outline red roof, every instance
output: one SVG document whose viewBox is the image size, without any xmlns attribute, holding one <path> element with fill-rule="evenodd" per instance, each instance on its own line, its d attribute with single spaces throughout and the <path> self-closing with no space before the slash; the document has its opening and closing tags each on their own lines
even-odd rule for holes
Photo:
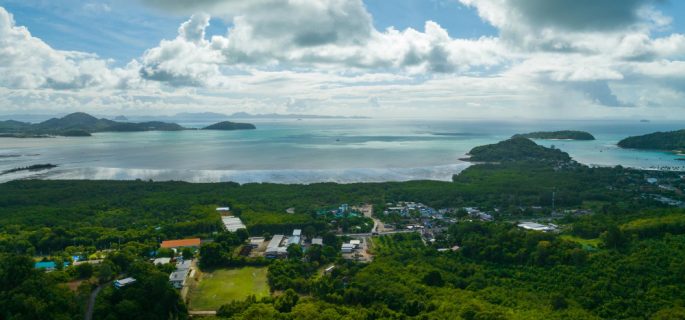
<svg viewBox="0 0 685 320">
<path fill-rule="evenodd" d="M 201 238 L 194 238 L 190 239 L 170 240 L 166 240 L 162 242 L 161 247 L 164 248 L 190 247 L 199 247 L 201 242 Z"/>
</svg>

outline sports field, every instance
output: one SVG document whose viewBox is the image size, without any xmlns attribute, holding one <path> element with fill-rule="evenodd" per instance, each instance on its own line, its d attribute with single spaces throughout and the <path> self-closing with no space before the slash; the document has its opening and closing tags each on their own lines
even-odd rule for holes
<svg viewBox="0 0 685 320">
<path fill-rule="evenodd" d="M 258 299 L 269 295 L 269 289 L 267 281 L 267 268 L 244 267 L 239 269 L 218 269 L 211 272 L 204 273 L 201 280 L 195 289 L 190 292 L 189 301 L 191 310 L 216 310 L 222 305 L 234 300 L 241 300 L 250 295 L 255 295 Z"/>
</svg>

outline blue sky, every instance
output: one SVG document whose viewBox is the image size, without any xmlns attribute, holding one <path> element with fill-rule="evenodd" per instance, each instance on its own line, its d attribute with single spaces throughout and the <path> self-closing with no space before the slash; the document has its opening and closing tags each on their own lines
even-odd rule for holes
<svg viewBox="0 0 685 320">
<path fill-rule="evenodd" d="M 0 109 L 0 113 L 88 111 L 107 113 L 167 114 L 190 111 L 286 113 L 290 112 L 347 115 L 385 115 L 401 117 L 560 118 L 645 118 L 685 116 L 685 0 L 346 0 L 291 1 L 281 0 L 116 0 L 0 0 Z"/>
</svg>

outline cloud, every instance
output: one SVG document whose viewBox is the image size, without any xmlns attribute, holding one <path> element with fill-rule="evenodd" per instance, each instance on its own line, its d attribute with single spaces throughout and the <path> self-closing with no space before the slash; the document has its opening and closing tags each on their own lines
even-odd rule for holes
<svg viewBox="0 0 685 320">
<path fill-rule="evenodd" d="M 482 18 L 498 28 L 505 30 L 523 25 L 530 29 L 560 29 L 568 31 L 605 31 L 628 27 L 640 21 L 643 7 L 663 1 L 657 0 L 576 0 L 572 1 L 562 0 L 458 0 L 465 5 L 475 7 Z"/>
<path fill-rule="evenodd" d="M 95 55 L 81 52 L 55 50 L 41 40 L 32 36 L 26 27 L 17 26 L 11 14 L 0 6 L 0 86 L 10 88 L 42 88 L 62 90 L 75 90 L 90 87 L 124 87 L 130 85 L 131 70 L 109 68 L 107 61 L 101 59 Z"/>
</svg>

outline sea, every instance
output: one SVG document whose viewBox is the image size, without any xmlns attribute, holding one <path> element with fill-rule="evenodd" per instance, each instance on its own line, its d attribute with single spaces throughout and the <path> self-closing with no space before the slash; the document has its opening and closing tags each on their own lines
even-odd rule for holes
<svg viewBox="0 0 685 320">
<path fill-rule="evenodd" d="M 685 170 L 685 156 L 667 152 L 630 150 L 617 147 L 616 143 L 624 137 L 685 128 L 683 121 L 570 120 L 538 121 L 512 120 L 506 121 L 460 120 L 298 119 L 240 119 L 257 125 L 257 130 L 225 131 L 192 130 L 172 132 L 97 133 L 90 137 L 22 138 L 0 138 L 0 171 L 37 164 L 56 164 L 56 168 L 35 172 L 23 171 L 0 175 L 0 183 L 18 179 L 65 179 L 182 181 L 193 182 L 217 182 L 306 184 L 320 182 L 350 183 L 419 180 L 448 180 L 472 164 L 461 160 L 475 146 L 498 142 L 518 133 L 552 130 L 583 130 L 591 133 L 598 139 L 590 141 L 535 140 L 538 144 L 555 147 L 567 152 L 578 162 L 593 166 L 621 166 L 654 170 Z M 211 124 L 197 121 L 180 122 L 182 126 L 198 128 Z"/>
</svg>

